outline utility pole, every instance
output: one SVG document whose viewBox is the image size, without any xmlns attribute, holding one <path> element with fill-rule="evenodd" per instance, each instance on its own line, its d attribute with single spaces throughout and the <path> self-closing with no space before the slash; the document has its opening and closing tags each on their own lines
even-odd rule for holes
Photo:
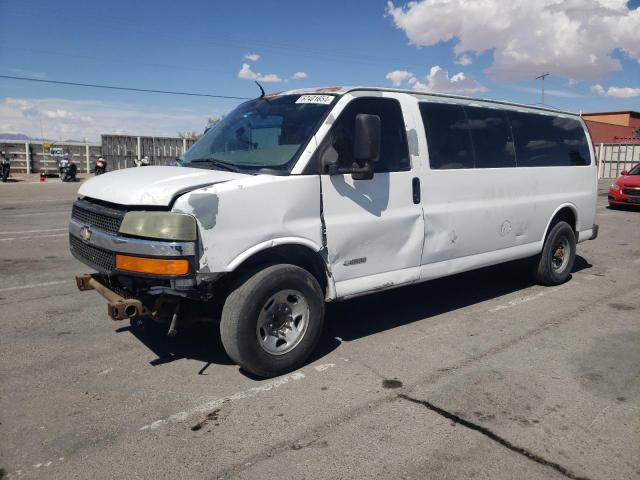
<svg viewBox="0 0 640 480">
<path fill-rule="evenodd" d="M 543 74 L 535 78 L 541 80 L 541 106 L 544 106 L 544 83 L 545 77 L 549 76 L 551 74 L 547 73 L 543 73 Z"/>
</svg>

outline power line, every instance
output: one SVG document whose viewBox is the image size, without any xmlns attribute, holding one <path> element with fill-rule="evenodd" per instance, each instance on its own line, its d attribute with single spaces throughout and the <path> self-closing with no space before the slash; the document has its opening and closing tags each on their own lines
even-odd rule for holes
<svg viewBox="0 0 640 480">
<path fill-rule="evenodd" d="M 106 85 L 82 83 L 63 81 L 40 79 L 25 77 L 2 75 L 0 75 L 0 78 L 24 81 L 64 85 L 86 87 L 139 92 L 150 93 L 156 93 L 174 95 L 194 96 L 203 97 L 242 100 L 248 100 L 251 98 L 245 97 L 230 96 L 199 93 L 172 91 L 158 90 Z"/>
</svg>

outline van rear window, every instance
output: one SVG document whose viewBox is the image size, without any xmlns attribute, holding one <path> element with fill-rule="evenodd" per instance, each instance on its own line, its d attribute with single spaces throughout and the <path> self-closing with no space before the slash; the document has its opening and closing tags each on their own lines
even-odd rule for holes
<svg viewBox="0 0 640 480">
<path fill-rule="evenodd" d="M 508 113 L 515 139 L 516 152 L 518 166 L 525 167 L 552 166 L 578 166 L 590 164 L 590 159 L 588 143 L 582 124 L 577 120 L 570 118 L 522 112 L 509 111 Z"/>
<path fill-rule="evenodd" d="M 466 169 L 474 167 L 473 149 L 466 115 L 461 105 L 437 103 L 420 103 L 420 110 L 426 132 L 429 153 L 430 169 Z"/>
<path fill-rule="evenodd" d="M 475 154 L 475 168 L 507 168 L 516 166 L 515 151 L 508 119 L 504 110 L 484 107 L 469 107 L 465 106 L 464 109 L 467 115 L 468 122 Z"/>
<path fill-rule="evenodd" d="M 558 166 L 577 166 L 590 164 L 590 157 L 587 139 L 581 123 L 577 119 L 532 113 L 510 111 L 499 109 L 452 104 L 420 102 L 420 109 L 426 133 L 429 153 L 430 169 L 439 169 L 500 168 L 519 167 Z"/>
</svg>

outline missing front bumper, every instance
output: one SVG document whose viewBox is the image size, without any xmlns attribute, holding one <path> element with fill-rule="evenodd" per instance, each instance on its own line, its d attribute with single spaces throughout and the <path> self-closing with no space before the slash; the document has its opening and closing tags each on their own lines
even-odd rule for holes
<svg viewBox="0 0 640 480">
<path fill-rule="evenodd" d="M 108 314 L 111 319 L 116 320 L 122 320 L 138 316 L 149 316 L 152 312 L 144 306 L 140 300 L 134 299 L 129 299 L 122 296 L 110 289 L 99 281 L 94 275 L 88 274 L 76 275 L 77 286 L 80 291 L 95 290 L 108 301 Z"/>
</svg>

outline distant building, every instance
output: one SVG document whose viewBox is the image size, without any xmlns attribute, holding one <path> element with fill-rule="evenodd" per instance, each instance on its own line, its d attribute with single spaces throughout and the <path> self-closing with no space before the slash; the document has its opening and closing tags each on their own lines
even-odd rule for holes
<svg viewBox="0 0 640 480">
<path fill-rule="evenodd" d="M 588 113 L 581 114 L 586 123 L 594 144 L 605 143 L 619 143 L 640 142 L 640 112 L 630 111 L 616 111 L 612 112 Z"/>
</svg>

